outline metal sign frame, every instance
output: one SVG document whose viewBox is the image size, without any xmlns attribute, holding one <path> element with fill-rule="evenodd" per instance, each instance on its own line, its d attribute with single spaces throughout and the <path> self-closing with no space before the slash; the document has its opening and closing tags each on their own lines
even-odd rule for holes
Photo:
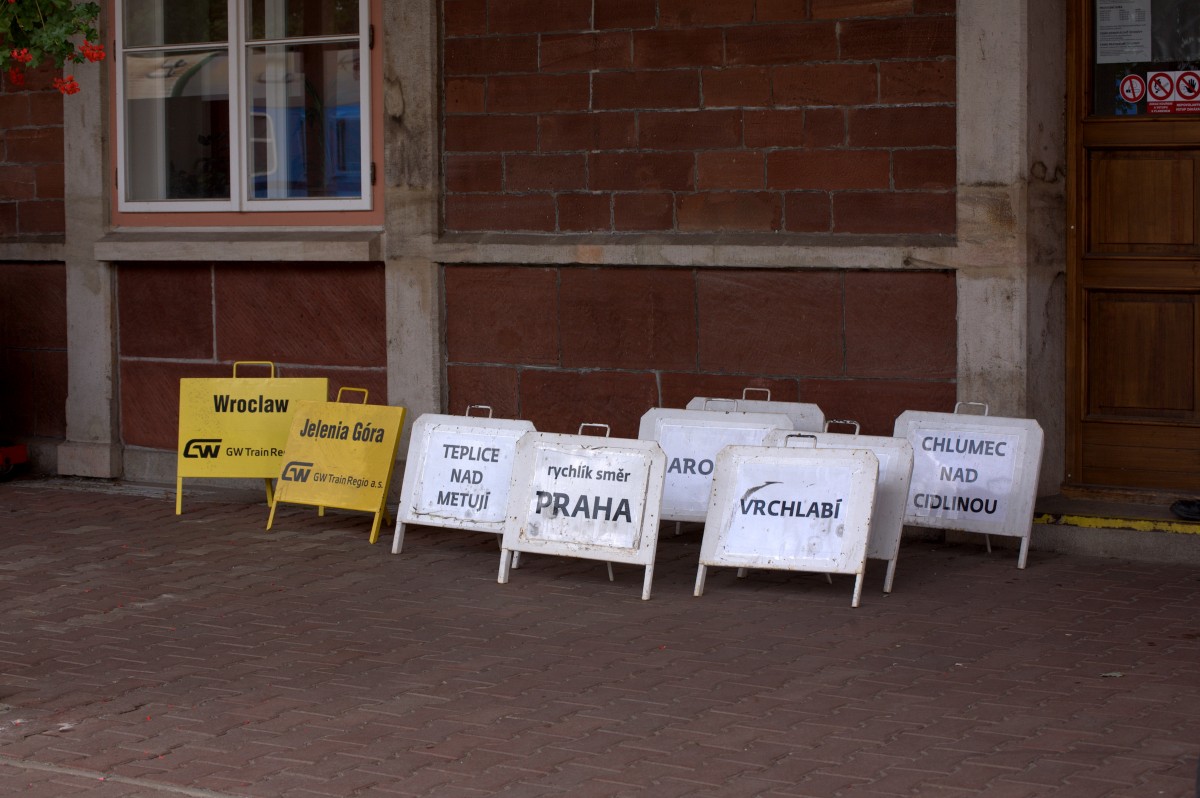
<svg viewBox="0 0 1200 798">
<path fill-rule="evenodd" d="M 642 565 L 645 569 L 641 599 L 649 600 L 658 538 L 659 516 L 666 460 L 660 446 L 652 441 L 528 432 L 518 441 L 503 537 L 498 582 L 507 584 L 513 553 L 523 552 Z"/>
<path fill-rule="evenodd" d="M 1045 435 L 1036 420 L 985 415 L 978 415 L 956 412 L 969 403 L 958 403 L 955 413 L 906 411 L 895 420 L 895 435 L 909 440 L 914 452 L 914 468 L 904 517 L 905 524 L 1021 538 L 1018 569 L 1026 566 Z M 1006 458 L 1003 464 L 996 463 L 1001 457 Z M 978 484 L 981 477 L 987 484 Z"/>
<path fill-rule="evenodd" d="M 536 431 L 532 421 L 485 417 L 424 414 L 412 424 L 392 547 L 392 554 L 401 553 L 406 523 L 503 535 L 517 443 L 524 434 Z M 449 486 L 436 497 L 446 501 L 428 501 L 427 490 L 442 484 Z"/>
<path fill-rule="evenodd" d="M 874 454 L 866 449 L 774 448 L 755 446 L 729 446 L 719 453 L 711 502 L 703 538 L 694 595 L 702 596 L 708 567 L 732 567 L 856 575 L 851 607 L 859 606 L 865 572 L 868 540 L 879 466 Z"/>
<path fill-rule="evenodd" d="M 911 445 L 907 440 L 893 437 L 824 433 L 772 433 L 767 440 L 768 445 L 791 447 L 809 447 L 843 449 L 865 449 L 875 454 L 878 464 L 878 476 L 867 551 L 867 558 L 883 560 L 888 562 L 883 591 L 890 594 L 893 585 L 904 524 L 904 515 L 909 492 L 914 457 Z M 830 420 L 826 426 L 840 422 Z"/>
<path fill-rule="evenodd" d="M 741 399 L 708 397 L 695 397 L 687 403 L 686 410 L 721 410 L 754 413 L 782 413 L 790 418 L 793 430 L 819 432 L 825 430 L 826 422 L 824 413 L 818 405 L 809 403 L 772 401 L 770 389 L 748 387 L 743 390 Z M 766 394 L 764 399 L 753 399 L 749 397 L 753 394 Z"/>
</svg>

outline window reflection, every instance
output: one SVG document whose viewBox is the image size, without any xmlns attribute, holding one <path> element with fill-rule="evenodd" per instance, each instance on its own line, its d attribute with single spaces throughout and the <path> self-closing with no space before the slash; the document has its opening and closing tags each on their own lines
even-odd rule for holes
<svg viewBox="0 0 1200 798">
<path fill-rule="evenodd" d="M 227 52 L 223 50 L 149 51 L 124 56 L 128 198 L 132 200 L 195 199 L 228 199 L 230 190 L 230 138 Z"/>
<path fill-rule="evenodd" d="M 345 197 L 361 196 L 359 53 L 357 47 L 340 44 L 277 45 L 249 48 L 248 69 L 252 144 L 249 165 L 252 198 Z"/>
</svg>

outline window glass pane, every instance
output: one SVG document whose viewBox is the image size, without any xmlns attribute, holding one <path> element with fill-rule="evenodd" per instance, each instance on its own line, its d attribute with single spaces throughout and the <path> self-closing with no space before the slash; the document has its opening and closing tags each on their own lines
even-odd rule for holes
<svg viewBox="0 0 1200 798">
<path fill-rule="evenodd" d="M 127 199 L 134 201 L 200 199 L 229 199 L 230 186 L 230 139 L 227 50 L 162 51 L 146 52 L 124 55 L 125 135 Z"/>
<path fill-rule="evenodd" d="M 357 35 L 359 7 L 357 0 L 250 0 L 250 38 L 259 40 L 298 37 L 341 35 Z"/>
<path fill-rule="evenodd" d="M 124 43 L 126 47 L 133 47 L 216 42 L 228 40 L 227 5 L 225 0 L 189 0 L 185 3 L 178 0 L 126 0 L 124 4 Z"/>
<path fill-rule="evenodd" d="M 249 196 L 256 199 L 281 198 L 362 197 L 359 49 L 347 42 L 303 45 L 277 45 L 250 48 L 247 63 L 249 91 Z"/>
</svg>

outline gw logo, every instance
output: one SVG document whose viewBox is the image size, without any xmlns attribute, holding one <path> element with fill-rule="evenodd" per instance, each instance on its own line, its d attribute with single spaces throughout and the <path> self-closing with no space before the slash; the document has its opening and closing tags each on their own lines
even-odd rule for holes
<svg viewBox="0 0 1200 798">
<path fill-rule="evenodd" d="M 183 452 L 183 457 L 188 458 L 194 458 L 213 459 L 218 457 L 220 450 L 222 439 L 191 439 L 185 444 Z"/>
<path fill-rule="evenodd" d="M 307 482 L 309 478 L 313 464 L 312 462 L 291 461 L 285 465 L 281 477 L 283 481 Z"/>
</svg>

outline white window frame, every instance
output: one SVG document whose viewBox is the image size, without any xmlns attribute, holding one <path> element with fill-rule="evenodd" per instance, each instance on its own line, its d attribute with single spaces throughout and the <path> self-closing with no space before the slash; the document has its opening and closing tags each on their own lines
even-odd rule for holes
<svg viewBox="0 0 1200 798">
<path fill-rule="evenodd" d="M 345 39 L 345 36 L 297 37 L 286 39 L 247 40 L 249 0 L 227 0 L 229 40 L 222 44 L 227 49 L 229 61 L 230 171 L 230 195 L 228 199 L 132 200 L 128 198 L 125 79 L 124 68 L 125 61 L 123 0 L 114 0 L 115 53 L 113 59 L 116 71 L 117 207 L 120 212 L 292 212 L 370 210 L 372 206 L 372 113 L 371 104 L 372 62 L 370 16 L 371 0 L 359 0 L 359 72 L 361 196 L 350 198 L 314 197 L 256 199 L 252 197 L 249 164 L 252 129 L 246 57 L 249 48 L 282 44 L 302 44 Z M 131 50 L 175 50 L 220 49 L 222 43 L 193 43 L 184 45 L 157 45 L 135 48 Z"/>
</svg>

